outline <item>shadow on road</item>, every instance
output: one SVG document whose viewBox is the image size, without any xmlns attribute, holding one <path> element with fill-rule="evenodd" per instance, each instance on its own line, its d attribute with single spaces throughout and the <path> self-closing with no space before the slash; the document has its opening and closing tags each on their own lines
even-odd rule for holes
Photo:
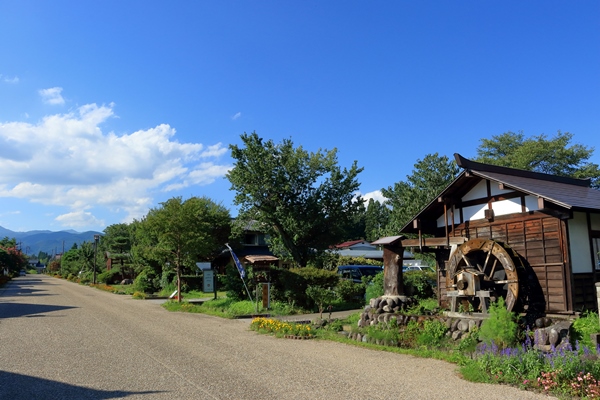
<svg viewBox="0 0 600 400">
<path fill-rule="evenodd" d="M 124 391 L 106 391 L 88 388 L 40 378 L 8 372 L 0 371 L 0 397 L 8 399 L 59 399 L 63 400 L 70 399 L 76 400 L 87 399 L 102 399 L 125 398 L 132 395 L 162 393 L 158 391 L 130 392 Z"/>
<path fill-rule="evenodd" d="M 67 309 L 76 308 L 71 306 L 44 305 L 40 304 L 16 303 L 0 303 L 0 319 L 15 318 L 26 316 L 37 316 L 41 317 L 46 315 L 37 315 L 40 314 L 63 310 Z"/>
</svg>

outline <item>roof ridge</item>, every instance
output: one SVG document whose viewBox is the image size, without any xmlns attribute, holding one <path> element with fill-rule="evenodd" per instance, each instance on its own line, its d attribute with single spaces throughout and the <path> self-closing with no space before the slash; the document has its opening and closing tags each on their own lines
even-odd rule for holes
<svg viewBox="0 0 600 400">
<path fill-rule="evenodd" d="M 453 153 L 458 166 L 466 170 L 470 170 L 484 172 L 500 173 L 503 174 L 548 181 L 568 184 L 586 187 L 591 187 L 591 178 L 582 179 L 556 175 L 519 169 L 489 164 L 486 164 L 470 160 L 462 156 L 458 153 Z"/>
</svg>

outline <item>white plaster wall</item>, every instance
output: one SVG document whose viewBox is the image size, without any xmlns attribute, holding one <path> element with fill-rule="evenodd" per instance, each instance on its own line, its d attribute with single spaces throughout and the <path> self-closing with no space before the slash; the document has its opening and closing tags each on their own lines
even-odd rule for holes
<svg viewBox="0 0 600 400">
<path fill-rule="evenodd" d="M 539 210 L 537 197 L 532 196 L 528 195 L 530 196 L 526 196 L 525 199 L 526 211 L 535 211 Z"/>
<path fill-rule="evenodd" d="M 569 243 L 571 264 L 573 273 L 583 273 L 592 272 L 593 265 L 591 257 L 591 253 L 586 215 L 585 213 L 579 212 L 573 212 L 573 219 L 569 219 L 567 223 L 569 238 Z"/>
<path fill-rule="evenodd" d="M 482 180 L 472 189 L 462 197 L 462 201 L 466 201 L 483 198 L 487 197 L 487 191 L 486 180 Z"/>
<path fill-rule="evenodd" d="M 454 223 L 456 224 L 460 224 L 460 214 L 459 209 L 454 208 L 454 206 L 451 207 L 454 209 Z M 445 226 L 444 215 L 442 214 L 437 220 L 437 227 L 443 227 Z M 448 226 L 452 226 L 452 215 L 450 207 L 447 212 Z"/>
<path fill-rule="evenodd" d="M 516 199 L 511 199 L 494 202 L 492 204 L 492 208 L 494 211 L 494 215 L 497 216 L 518 213 L 522 211 L 520 198 L 514 198 Z"/>
<path fill-rule="evenodd" d="M 486 208 L 487 209 L 488 207 L 486 202 L 486 204 L 476 205 L 477 206 L 464 207 L 463 210 L 463 217 L 465 221 L 468 221 L 482 219 L 486 218 L 484 213 Z"/>
<path fill-rule="evenodd" d="M 490 186 L 491 194 L 494 195 L 498 195 L 502 194 L 511 193 L 513 192 L 513 190 L 505 189 L 500 189 L 499 186 L 498 182 L 492 181 L 491 182 Z"/>
</svg>

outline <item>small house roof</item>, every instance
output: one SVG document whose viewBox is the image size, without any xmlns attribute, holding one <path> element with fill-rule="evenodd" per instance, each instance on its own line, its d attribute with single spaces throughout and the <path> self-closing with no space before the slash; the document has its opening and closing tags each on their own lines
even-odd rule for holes
<svg viewBox="0 0 600 400">
<path fill-rule="evenodd" d="M 399 236 L 390 236 L 381 238 L 371 243 L 374 245 L 381 245 L 392 244 L 400 240 L 406 238 L 402 235 L 397 235 Z"/>
<path fill-rule="evenodd" d="M 246 255 L 245 258 L 247 261 L 253 264 L 257 262 L 275 262 L 279 261 L 279 258 L 275 257 L 276 256 L 264 255 Z"/>
<path fill-rule="evenodd" d="M 348 241 L 332 246 L 333 247 L 339 249 L 351 247 L 358 244 L 366 244 L 370 245 L 369 242 L 361 239 L 357 240 Z"/>
</svg>

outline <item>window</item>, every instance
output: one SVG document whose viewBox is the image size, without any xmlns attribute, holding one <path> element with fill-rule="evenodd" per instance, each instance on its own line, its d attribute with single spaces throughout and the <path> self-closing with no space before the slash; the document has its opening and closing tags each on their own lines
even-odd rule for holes
<svg viewBox="0 0 600 400">
<path fill-rule="evenodd" d="M 266 246 L 266 241 L 265 236 L 266 235 L 262 234 L 246 233 L 244 239 L 244 245 L 257 246 Z"/>
</svg>

